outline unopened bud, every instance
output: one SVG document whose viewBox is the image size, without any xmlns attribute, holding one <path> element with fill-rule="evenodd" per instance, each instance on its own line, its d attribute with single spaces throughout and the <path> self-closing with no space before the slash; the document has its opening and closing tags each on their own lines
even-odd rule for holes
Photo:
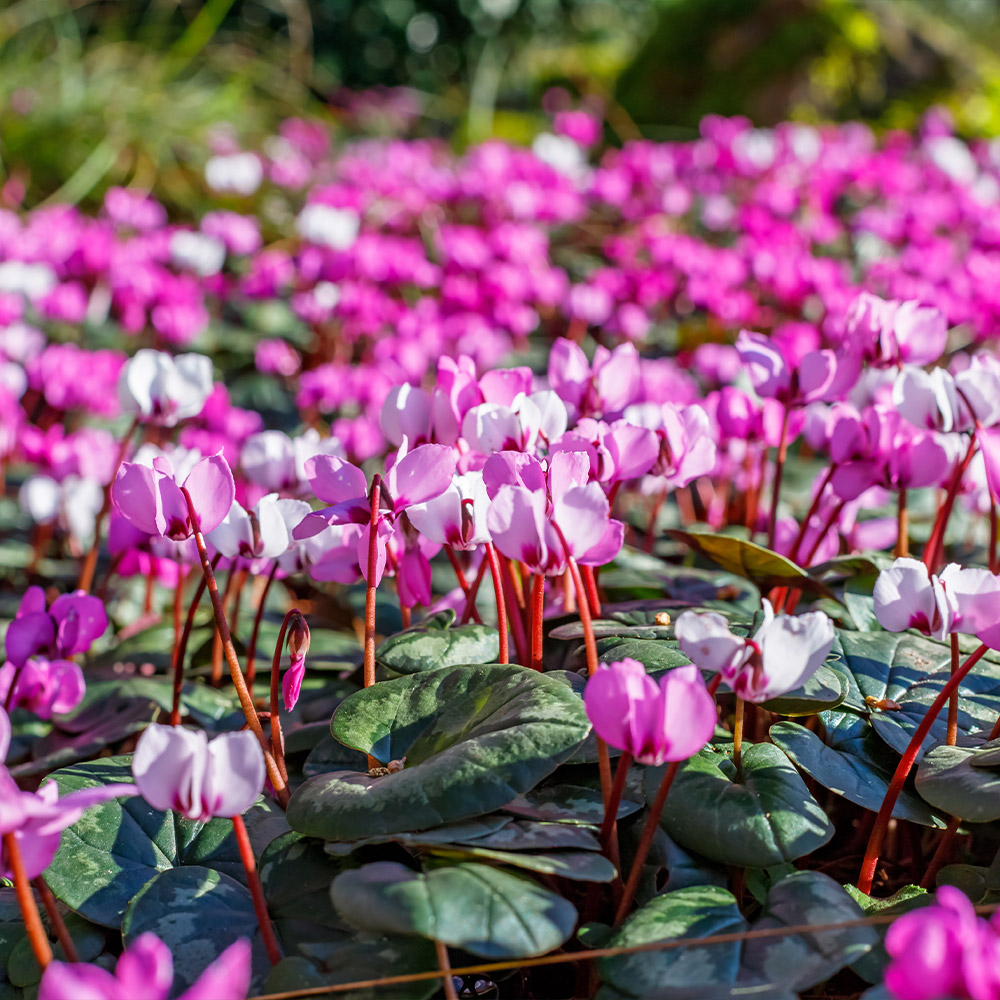
<svg viewBox="0 0 1000 1000">
<path fill-rule="evenodd" d="M 287 648 L 291 661 L 302 661 L 309 652 L 310 644 L 310 629 L 304 616 L 300 613 L 296 612 L 290 620 L 287 635 Z"/>
</svg>

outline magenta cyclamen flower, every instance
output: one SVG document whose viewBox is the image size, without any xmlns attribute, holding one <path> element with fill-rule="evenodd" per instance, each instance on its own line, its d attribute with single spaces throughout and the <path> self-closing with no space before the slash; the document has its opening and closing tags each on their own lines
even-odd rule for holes
<svg viewBox="0 0 1000 1000">
<path fill-rule="evenodd" d="M 681 651 L 701 669 L 721 673 L 724 681 L 736 694 L 748 701 L 761 702 L 777 697 L 799 687 L 820 668 L 832 647 L 835 636 L 833 624 L 823 612 L 814 612 L 799 616 L 775 615 L 770 601 L 764 600 L 764 622 L 751 639 L 732 634 L 725 618 L 719 614 L 688 611 L 681 614 L 676 623 L 675 632 Z"/>
<path fill-rule="evenodd" d="M 191 537 L 196 527 L 203 533 L 211 531 L 219 525 L 230 511 L 235 497 L 235 486 L 231 470 L 222 453 L 200 460 L 182 482 L 178 484 L 171 462 L 164 455 L 154 458 L 151 467 L 137 463 L 124 463 L 117 474 L 112 490 L 114 505 L 125 519 L 148 534 L 178 541 Z M 190 495 L 199 523 L 193 526 L 184 490 Z"/>
<path fill-rule="evenodd" d="M 117 962 L 114 973 L 95 965 L 84 963 L 51 962 L 43 975 L 38 993 L 38 1000 L 167 1000 L 174 977 L 172 956 L 168 947 L 154 933 L 148 932 L 141 935 L 126 949 Z M 228 947 L 177 1000 L 244 1000 L 250 985 L 251 973 L 251 950 L 249 941 L 241 938 Z"/>
<path fill-rule="evenodd" d="M 891 961 L 885 975 L 885 986 L 895 1000 L 996 1000 L 1000 995 L 1000 921 L 995 917 L 990 921 L 979 918 L 968 898 L 958 889 L 945 885 L 938 889 L 935 904 L 903 915 L 889 927 L 884 942 Z"/>
<path fill-rule="evenodd" d="M 5 639 L 6 659 L 15 666 L 21 666 L 31 657 L 38 655 L 65 658 L 87 651 L 92 643 L 105 632 L 108 622 L 106 611 L 101 600 L 82 591 L 57 597 L 47 610 L 45 594 L 40 586 L 32 586 L 26 591 L 13 622 L 9 625 Z"/>
<path fill-rule="evenodd" d="M 584 693 L 585 707 L 597 736 L 608 744 L 628 752 L 639 763 L 653 765 L 686 759 L 701 750 L 712 736 L 716 720 L 715 702 L 707 690 L 698 670 L 692 666 L 675 668 L 662 676 L 657 684 L 639 661 L 627 658 L 601 667 L 589 680 Z"/>
<path fill-rule="evenodd" d="M 965 569 L 951 563 L 938 575 L 930 573 L 923 562 L 909 558 L 897 558 L 890 567 L 881 571 L 873 591 L 875 615 L 886 630 L 898 632 L 912 627 L 941 641 L 954 631 L 982 635 L 1000 643 L 1000 628 L 996 624 L 1000 618 L 1000 578 L 984 569 Z"/>
<path fill-rule="evenodd" d="M 264 758 L 257 738 L 249 731 L 221 734 L 210 741 L 204 732 L 154 724 L 148 727 L 140 738 L 133 757 L 132 769 L 139 792 L 155 809 L 176 811 L 189 819 L 203 822 L 215 816 L 230 817 L 240 815 L 253 804 L 263 787 L 265 775 Z"/>
</svg>

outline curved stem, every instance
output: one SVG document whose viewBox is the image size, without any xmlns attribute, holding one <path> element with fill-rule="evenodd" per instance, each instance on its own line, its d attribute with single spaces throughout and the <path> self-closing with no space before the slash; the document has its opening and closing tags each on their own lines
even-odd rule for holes
<svg viewBox="0 0 1000 1000">
<path fill-rule="evenodd" d="M 470 585 L 467 579 L 454 549 L 453 545 L 445 545 L 445 551 L 456 577 L 456 579 L 468 603 L 470 592 Z M 477 623 L 482 624 L 481 618 L 473 602 L 470 612 L 472 616 Z"/>
<path fill-rule="evenodd" d="M 4 711 L 9 712 L 14 700 L 15 690 L 24 666 L 23 664 L 15 668 L 3 705 Z"/>
<path fill-rule="evenodd" d="M 61 947 L 66 960 L 70 962 L 78 962 L 79 958 L 75 945 L 58 908 L 56 901 L 43 876 L 39 875 L 34 878 L 32 882 L 41 899 L 51 926 Z"/>
<path fill-rule="evenodd" d="M 53 957 L 51 946 L 40 917 L 28 877 L 25 870 L 20 847 L 15 832 L 4 833 L 2 838 L 3 850 L 7 864 L 12 872 L 16 895 L 25 925 L 29 942 L 37 962 L 43 972 Z"/>
<path fill-rule="evenodd" d="M 635 895 L 644 864 L 649 852 L 669 791 L 679 767 L 679 762 L 671 762 L 667 768 L 642 831 L 628 880 L 614 919 L 614 926 L 619 925 L 627 914 Z"/>
<path fill-rule="evenodd" d="M 529 666 L 536 671 L 541 671 L 543 667 L 543 646 L 544 638 L 543 617 L 544 611 L 545 577 L 543 573 L 535 573 L 533 582 L 531 597 L 531 640 Z"/>
<path fill-rule="evenodd" d="M 923 561 L 930 572 L 934 572 L 941 558 L 947 526 L 951 515 L 964 474 L 972 460 L 977 446 L 977 438 L 973 435 L 970 439 L 969 446 L 964 457 L 957 464 L 944 503 L 941 508 L 924 551 Z"/>
<path fill-rule="evenodd" d="M 255 614 L 249 646 L 247 652 L 245 676 L 248 687 L 252 692 L 256 672 L 255 665 L 257 644 L 259 633 L 268 595 L 278 569 L 278 563 L 275 561 L 266 579 Z"/>
<path fill-rule="evenodd" d="M 266 902 L 261 885 L 252 848 L 242 815 L 237 814 L 231 818 L 239 850 L 246 874 L 261 935 L 270 963 L 274 965 L 281 961 L 282 956 L 267 909 Z"/>
<path fill-rule="evenodd" d="M 233 682 L 249 727 L 260 743 L 264 754 L 267 773 L 281 808 L 287 808 L 289 792 L 271 752 L 269 744 L 264 734 L 250 693 L 247 687 L 240 667 L 226 619 L 213 569 L 200 528 L 196 528 L 193 533 L 214 612 L 217 628 L 222 638 L 223 649 Z M 180 487 L 187 503 L 192 525 L 198 525 L 199 521 L 190 494 L 185 487 Z"/>
<path fill-rule="evenodd" d="M 822 501 L 823 494 L 828 486 L 837 467 L 837 463 L 831 463 L 827 470 L 820 486 L 813 498 L 810 506 L 800 525 L 799 530 L 793 543 L 788 551 L 790 559 L 794 562 L 798 562 L 798 554 L 810 522 L 817 512 Z"/>
<path fill-rule="evenodd" d="M 499 562 L 506 606 L 508 623 L 513 637 L 518 663 L 523 664 L 527 663 L 530 657 L 530 653 L 524 618 L 526 607 L 523 592 L 513 559 L 499 558 Z"/>
<path fill-rule="evenodd" d="M 213 638 L 210 681 L 211 686 L 216 687 L 220 686 L 222 679 L 222 638 L 220 632 L 216 632 Z M 234 560 L 229 569 L 225 586 L 222 596 L 222 607 L 224 611 L 229 604 L 235 582 L 238 577 L 237 560 Z"/>
<path fill-rule="evenodd" d="M 961 821 L 959 817 L 952 817 L 947 827 L 942 833 L 933 856 L 920 883 L 921 887 L 929 889 L 934 886 L 937 874 L 943 865 L 953 845 Z"/>
<path fill-rule="evenodd" d="M 494 589 L 497 608 L 499 641 L 499 653 L 498 662 L 506 665 L 509 661 L 508 627 L 507 614 L 500 565 L 495 548 L 491 542 L 485 544 L 486 558 L 488 560 Z"/>
<path fill-rule="evenodd" d="M 629 768 L 633 758 L 627 751 L 623 751 L 617 765 L 609 799 L 605 812 L 599 837 L 602 849 L 605 854 L 617 867 L 620 863 L 617 854 L 617 839 L 614 835 L 616 828 L 618 811 L 625 785 Z"/>
<path fill-rule="evenodd" d="M 172 667 L 173 677 L 173 698 L 170 725 L 176 726 L 180 725 L 180 706 L 183 682 L 184 662 L 186 654 L 186 650 L 193 625 L 194 618 L 207 584 L 206 578 L 203 574 L 190 604 L 180 640 L 174 647 Z M 217 555 L 213 561 L 213 568 L 221 557 Z"/>
<path fill-rule="evenodd" d="M 112 477 L 104 487 L 103 502 L 95 520 L 93 541 L 90 549 L 87 554 L 77 582 L 77 588 L 89 593 L 92 584 L 100 547 L 102 526 L 111 508 L 112 487 L 120 467 L 124 461 L 132 437 L 139 424 L 139 418 L 136 417 L 121 441 Z"/>
<path fill-rule="evenodd" d="M 805 559 L 800 565 L 804 568 L 808 568 L 816 554 L 823 540 L 832 528 L 835 526 L 846 503 L 845 501 L 841 501 L 834 505 L 824 525 L 816 537 Z"/>
<path fill-rule="evenodd" d="M 946 702 L 972 668 L 990 648 L 983 643 L 949 679 L 931 705 L 915 731 L 893 775 L 872 829 L 857 884 L 861 891 L 870 894 L 881 848 L 892 812 L 925 738 Z"/>
<path fill-rule="evenodd" d="M 279 769 L 287 782 L 287 774 L 284 761 L 283 748 L 283 739 L 280 720 L 280 668 L 281 654 L 284 647 L 288 627 L 293 617 L 300 614 L 299 608 L 292 608 L 286 614 L 283 620 L 273 654 L 270 681 L 270 719 L 272 752 Z"/>
<path fill-rule="evenodd" d="M 592 566 L 583 565 L 580 568 L 581 575 L 585 585 L 591 614 L 599 617 L 602 612 L 602 607 L 597 587 L 596 577 Z"/>
<path fill-rule="evenodd" d="M 481 623 L 481 618 L 476 607 L 476 598 L 487 568 L 489 564 L 488 558 L 484 557 L 481 561 L 475 578 L 467 595 L 466 603 L 459 623 L 464 624 L 468 619 L 474 615 L 476 620 Z"/>
</svg>

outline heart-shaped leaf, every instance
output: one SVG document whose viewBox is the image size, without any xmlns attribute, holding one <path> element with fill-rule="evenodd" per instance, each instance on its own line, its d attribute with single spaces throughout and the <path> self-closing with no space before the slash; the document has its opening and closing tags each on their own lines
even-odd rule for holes
<svg viewBox="0 0 1000 1000">
<path fill-rule="evenodd" d="M 89 809 L 77 823 L 63 832 L 59 850 L 45 876 L 55 895 L 86 918 L 104 926 L 119 928 L 128 903 L 148 881 L 162 871 L 184 865 L 204 865 L 236 878 L 245 877 L 230 820 L 221 818 L 202 823 L 187 820 L 174 813 L 155 810 L 139 796 L 110 800 Z M 112 783 L 132 783 L 131 756 L 105 758 L 63 769 L 51 775 L 63 795 L 76 790 Z M 254 840 L 264 843 L 287 828 L 275 807 L 260 805 L 249 810 L 245 818 Z"/>
<path fill-rule="evenodd" d="M 477 624 L 454 625 L 455 612 L 449 609 L 430 616 L 411 628 L 398 633 L 385 640 L 376 648 L 376 659 L 383 665 L 396 673 L 407 674 L 463 664 L 481 664 L 495 662 L 499 653 L 499 634 L 495 628 Z"/>
<path fill-rule="evenodd" d="M 730 757 L 716 745 L 710 745 L 680 766 L 671 788 L 660 823 L 674 841 L 708 859 L 736 866 L 765 867 L 800 858 L 826 843 L 833 836 L 833 826 L 787 757 L 772 744 L 744 745 L 740 777 Z M 644 789 L 649 802 L 656 796 L 665 768 L 648 768 L 644 777 Z"/>
<path fill-rule="evenodd" d="M 969 823 L 991 822 L 1000 819 L 1000 771 L 995 767 L 974 766 L 982 751 L 954 746 L 940 746 L 928 751 L 919 765 L 915 782 L 918 793 L 935 808 Z M 998 744 L 994 741 L 986 746 L 986 753 L 990 753 Z"/>
<path fill-rule="evenodd" d="M 538 886 L 535 882 L 485 865 L 466 863 L 417 872 L 397 862 L 376 862 L 338 876 L 330 888 L 334 906 L 344 919 L 369 932 L 405 934 L 436 940 L 483 957 L 497 959 L 524 957 L 543 954 L 562 944 L 573 933 L 577 912 L 567 900 Z"/>
<path fill-rule="evenodd" d="M 242 884 L 226 874 L 199 865 L 182 868 L 167 868 L 146 883 L 129 903 L 122 925 L 122 933 L 127 947 L 143 933 L 152 932 L 171 948 L 174 958 L 174 994 L 189 987 L 212 961 L 239 937 L 250 938 L 254 945 L 253 965 L 256 980 L 260 982 L 270 966 L 260 941 L 257 921 L 250 891 Z"/>
<path fill-rule="evenodd" d="M 497 810 L 530 789 L 567 759 L 588 734 L 589 724 L 581 699 L 563 682 L 518 666 L 483 665 L 446 668 L 385 681 L 351 696 L 338 708 L 332 723 L 333 734 L 344 743 L 386 762 L 406 758 L 403 770 L 380 777 L 346 771 L 312 777 L 292 796 L 287 820 L 297 831 L 330 840 L 345 840 L 431 828 Z"/>
<path fill-rule="evenodd" d="M 782 721 L 770 726 L 769 736 L 794 764 L 823 786 L 859 806 L 877 812 L 888 790 L 889 783 L 899 759 L 874 733 L 866 718 L 857 713 L 838 709 L 820 714 L 826 728 L 826 742 L 809 729 L 790 721 Z M 921 798 L 908 788 L 904 787 L 893 810 L 894 817 L 929 826 L 945 826 L 947 821 L 933 811 Z"/>
<path fill-rule="evenodd" d="M 799 716 L 810 715 L 833 708 L 843 702 L 848 692 L 848 681 L 840 672 L 827 665 L 822 665 L 801 687 L 762 704 L 763 708 L 774 713 L 789 716 Z"/>
<path fill-rule="evenodd" d="M 802 934 L 781 935 L 699 945 L 696 939 L 751 930 L 770 930 L 809 924 L 831 924 L 856 920 L 862 914 L 857 905 L 835 881 L 820 873 L 804 871 L 791 874 L 773 884 L 760 917 L 749 929 L 731 894 L 721 887 L 689 887 L 657 896 L 629 918 L 606 945 L 612 947 L 692 939 L 691 945 L 601 959 L 598 963 L 603 979 L 622 995 L 633 997 L 700 998 L 795 996 L 796 992 L 821 982 L 871 949 L 878 939 L 871 927 L 854 927 Z"/>
</svg>

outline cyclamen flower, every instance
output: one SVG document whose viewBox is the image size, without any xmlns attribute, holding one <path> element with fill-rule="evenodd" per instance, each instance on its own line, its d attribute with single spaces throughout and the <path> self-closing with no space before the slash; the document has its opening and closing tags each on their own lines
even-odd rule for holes
<svg viewBox="0 0 1000 1000">
<path fill-rule="evenodd" d="M 886 933 L 885 946 L 890 962 L 885 974 L 885 985 L 890 995 L 898 1000 L 996 1000 L 1000 995 L 1000 917 L 995 915 L 990 921 L 979 918 L 968 898 L 958 889 L 944 884 L 937 891 L 935 904 L 903 915 L 893 922 Z"/>
<path fill-rule="evenodd" d="M 761 702 L 778 697 L 801 686 L 820 668 L 833 645 L 835 634 L 832 621 L 820 611 L 799 616 L 775 615 L 770 601 L 763 600 L 764 622 L 751 639 L 733 635 L 724 616 L 714 613 L 683 612 L 677 619 L 675 632 L 681 651 L 701 669 L 721 673 L 723 680 L 734 692 L 747 701 Z"/>
<path fill-rule="evenodd" d="M 153 459 L 151 468 L 138 462 L 123 463 L 113 484 L 112 495 L 114 505 L 125 519 L 148 534 L 177 541 L 191 537 L 196 529 L 206 534 L 216 528 L 228 514 L 235 498 L 235 485 L 229 465 L 221 453 L 198 461 L 182 483 L 178 483 L 170 460 L 164 455 Z M 184 491 L 190 495 L 198 523 L 193 525 Z"/>
<path fill-rule="evenodd" d="M 199 414 L 212 391 L 213 383 L 212 362 L 208 357 L 193 353 L 176 356 L 150 349 L 141 349 L 125 365 L 119 378 L 119 394 L 122 410 L 163 426 L 174 426 L 180 421 Z"/>
<path fill-rule="evenodd" d="M 881 625 L 889 631 L 898 632 L 912 627 L 941 641 L 954 632 L 989 636 L 990 641 L 1000 642 L 1000 578 L 984 569 L 963 569 L 957 564 L 950 564 L 938 575 L 930 573 L 923 562 L 910 558 L 897 558 L 890 567 L 881 571 L 873 589 L 874 611 Z"/>
<path fill-rule="evenodd" d="M 57 783 L 50 781 L 42 785 L 38 792 L 25 792 L 19 788 L 4 765 L 0 763 L 0 835 L 14 833 L 18 842 L 27 876 L 34 879 L 49 866 L 59 847 L 62 831 L 76 823 L 87 809 L 112 798 L 132 796 L 138 791 L 134 785 L 117 783 L 78 790 L 60 798 Z M 10 746 L 11 726 L 7 713 L 0 707 L 0 758 L 5 759 Z M 13 878 L 0 842 L 0 877 Z"/>
<path fill-rule="evenodd" d="M 235 502 L 221 522 L 207 534 L 207 539 L 221 553 L 228 558 L 233 558 L 273 560 L 285 552 L 291 543 L 290 530 L 282 509 L 286 507 L 297 515 L 302 510 L 302 502 L 292 499 L 279 499 L 277 493 L 269 493 L 249 510 Z"/>
<path fill-rule="evenodd" d="M 168 947 L 153 932 L 146 932 L 138 937 L 121 955 L 113 973 L 101 967 L 87 963 L 50 962 L 44 973 L 38 991 L 38 1000 L 167 1000 L 174 977 L 173 959 Z M 241 938 L 228 947 L 219 957 L 206 968 L 191 987 L 178 996 L 176 1000 L 245 1000 L 251 980 L 251 949 L 249 940 Z"/>
<path fill-rule="evenodd" d="M 287 647 L 290 659 L 290 665 L 282 680 L 282 694 L 286 709 L 293 709 L 298 700 L 305 673 L 305 659 L 310 647 L 310 630 L 305 618 L 297 612 L 293 617 L 288 630 Z"/>
<path fill-rule="evenodd" d="M 60 658 L 67 658 L 87 651 L 95 640 L 104 634 L 108 623 L 107 615 L 102 601 L 81 591 L 57 597 L 47 610 L 45 594 L 40 586 L 31 586 L 25 593 L 14 620 L 8 627 L 5 639 L 6 659 L 16 667 L 23 665 L 29 658 L 40 654 Z"/>
<path fill-rule="evenodd" d="M 639 763 L 656 766 L 666 762 L 686 759 L 701 750 L 713 734 L 716 720 L 716 706 L 695 666 L 674 668 L 663 675 L 657 684 L 639 661 L 627 658 L 621 661 L 602 665 L 588 681 L 584 694 L 585 707 L 597 736 L 608 744 L 628 752 Z"/>
<path fill-rule="evenodd" d="M 885 301 L 870 293 L 864 292 L 857 297 L 847 314 L 847 337 L 850 344 L 865 360 L 887 365 L 894 365 L 901 362 L 922 365 L 933 363 L 940 358 L 946 346 L 948 327 L 945 315 L 938 309 L 921 305 L 916 301 Z"/>
<path fill-rule="evenodd" d="M 144 731 L 137 744 L 132 763 L 132 770 L 139 792 L 150 805 L 159 810 L 174 810 L 189 819 L 204 822 L 216 816 L 229 817 L 240 815 L 255 802 L 264 785 L 266 764 L 256 735 L 248 731 L 222 734 L 209 741 L 205 732 L 154 724 Z"/>
</svg>

